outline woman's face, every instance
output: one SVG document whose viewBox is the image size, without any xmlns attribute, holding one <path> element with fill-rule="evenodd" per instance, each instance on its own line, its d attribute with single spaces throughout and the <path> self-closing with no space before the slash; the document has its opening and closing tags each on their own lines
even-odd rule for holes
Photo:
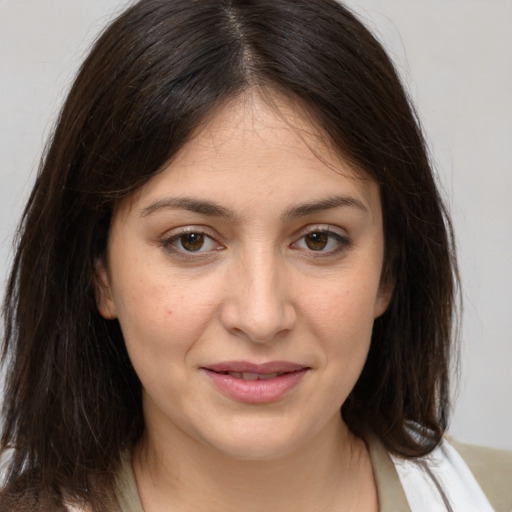
<svg viewBox="0 0 512 512">
<path fill-rule="evenodd" d="M 235 101 L 221 110 L 166 168 L 117 209 L 112 222 L 106 260 L 97 263 L 97 306 L 104 317 L 119 319 L 130 358 L 142 384 L 144 414 L 147 433 L 153 440 L 190 441 L 238 458 L 265 459 L 284 455 L 316 440 L 323 440 L 341 427 L 340 407 L 355 385 L 367 357 L 374 319 L 383 313 L 390 299 L 390 286 L 381 285 L 384 241 L 379 186 L 356 171 L 313 135 L 315 131 L 289 102 L 278 97 L 279 114 L 253 93 Z"/>
</svg>

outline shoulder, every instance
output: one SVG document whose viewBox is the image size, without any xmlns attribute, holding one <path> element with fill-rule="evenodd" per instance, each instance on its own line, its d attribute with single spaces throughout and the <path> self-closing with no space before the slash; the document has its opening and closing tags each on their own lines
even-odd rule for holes
<svg viewBox="0 0 512 512">
<path fill-rule="evenodd" d="M 48 488 L 41 485 L 39 480 L 35 476 L 37 472 L 27 472 L 16 479 L 5 484 L 0 489 L 0 512 L 92 512 L 92 508 L 83 501 L 76 499 L 71 499 L 61 492 L 52 487 Z M 120 512 L 111 498 L 105 495 L 105 499 L 101 500 L 102 506 L 101 510 L 107 512 Z"/>
<path fill-rule="evenodd" d="M 115 490 L 116 500 L 120 511 L 133 512 L 143 512 L 143 509 L 138 492 L 132 465 L 132 456 L 131 452 L 127 450 L 121 454 L 121 464 L 117 473 L 115 481 Z"/>
<path fill-rule="evenodd" d="M 512 451 L 503 450 L 465 444 L 450 439 L 450 444 L 455 448 L 469 468 L 478 482 L 482 489 L 497 512 L 512 512 Z"/>
<path fill-rule="evenodd" d="M 55 496 L 46 495 L 35 492 L 29 488 L 22 490 L 14 490 L 10 488 L 4 489 L 0 493 L 0 512 L 68 512 L 66 506 Z"/>
<path fill-rule="evenodd" d="M 410 507 L 415 511 L 428 512 L 435 510 L 452 510 L 468 512 L 512 512 L 512 455 L 505 451 L 464 446 L 444 440 L 430 454 L 419 458 L 405 459 L 394 455 L 390 455 Z"/>
</svg>

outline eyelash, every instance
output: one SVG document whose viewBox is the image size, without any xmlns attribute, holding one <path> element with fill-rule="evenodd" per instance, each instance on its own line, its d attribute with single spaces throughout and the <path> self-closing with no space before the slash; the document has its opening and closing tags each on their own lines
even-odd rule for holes
<svg viewBox="0 0 512 512">
<path fill-rule="evenodd" d="M 297 241 L 292 244 L 292 247 L 297 247 L 303 240 L 306 245 L 306 237 L 314 235 L 326 235 L 328 238 L 326 244 L 335 243 L 336 247 L 326 250 L 304 249 L 314 257 L 319 258 L 335 256 L 349 248 L 350 244 L 350 239 L 346 236 L 340 234 L 327 227 L 314 226 L 310 228 L 305 232 L 302 235 Z"/>
<path fill-rule="evenodd" d="M 203 257 L 207 256 L 213 252 L 222 250 L 224 247 L 219 243 L 215 239 L 208 231 L 203 228 L 188 227 L 174 233 L 160 241 L 160 245 L 168 252 L 178 256 L 184 259 L 196 259 L 202 256 Z M 196 251 L 192 251 L 185 249 L 182 244 L 182 248 L 178 248 L 174 245 L 187 235 L 195 235 L 204 238 L 207 242 L 214 243 L 216 247 L 215 251 L 210 250 L 206 251 L 202 251 L 202 246 Z"/>
<path fill-rule="evenodd" d="M 215 252 L 223 250 L 224 246 L 216 241 L 215 237 L 203 228 L 189 227 L 174 233 L 160 241 L 160 244 L 166 251 L 183 259 L 196 260 L 199 258 L 208 256 Z M 327 257 L 336 255 L 345 250 L 350 246 L 350 242 L 349 238 L 338 233 L 329 228 L 324 227 L 314 226 L 303 233 L 290 247 L 296 250 L 302 250 L 306 252 L 311 256 L 315 258 Z M 188 250 L 182 246 L 180 249 L 174 245 L 187 235 L 195 235 L 199 237 L 204 237 L 207 243 L 213 243 L 217 248 L 204 251 L 202 244 L 197 251 Z M 335 242 L 336 247 L 326 250 L 321 249 L 317 250 L 306 247 L 299 247 L 300 242 L 306 244 L 306 237 L 314 235 L 327 235 L 326 246 Z"/>
</svg>

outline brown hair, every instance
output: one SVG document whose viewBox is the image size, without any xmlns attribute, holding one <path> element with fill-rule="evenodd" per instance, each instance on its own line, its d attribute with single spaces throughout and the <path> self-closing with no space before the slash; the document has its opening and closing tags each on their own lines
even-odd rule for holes
<svg viewBox="0 0 512 512">
<path fill-rule="evenodd" d="M 2 451 L 11 450 L 11 460 L 1 507 L 16 496 L 15 489 L 33 489 L 41 510 L 55 510 L 62 494 L 93 504 L 100 511 L 121 454 L 142 434 L 141 385 L 129 361 L 117 320 L 104 320 L 97 311 L 92 284 L 94 261 L 105 249 L 111 216 L 115 204 L 146 182 L 180 149 L 213 110 L 250 87 L 270 88 L 300 100 L 337 149 L 380 184 L 386 239 L 385 275 L 394 282 L 394 294 L 388 311 L 375 322 L 368 361 L 341 414 L 357 436 L 376 435 L 391 452 L 410 458 L 427 453 L 437 445 L 446 427 L 449 396 L 448 384 L 456 271 L 450 223 L 436 187 L 418 122 L 391 62 L 378 42 L 351 12 L 334 0 L 141 0 L 108 26 L 83 64 L 60 115 L 23 216 L 3 310 L 5 325 L 3 357 L 7 380 L 3 410 Z"/>
</svg>

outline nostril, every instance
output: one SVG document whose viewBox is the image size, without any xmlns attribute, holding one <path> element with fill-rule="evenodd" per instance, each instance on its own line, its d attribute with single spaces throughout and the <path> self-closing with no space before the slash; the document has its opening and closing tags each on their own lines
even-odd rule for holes
<svg viewBox="0 0 512 512">
<path fill-rule="evenodd" d="M 280 339 L 295 327 L 297 315 L 289 296 L 289 289 L 285 288 L 283 281 L 277 278 L 277 269 L 266 268 L 266 273 L 261 265 L 249 265 L 246 260 L 243 269 L 245 274 L 235 281 L 230 282 L 226 292 L 228 296 L 223 302 L 220 312 L 220 318 L 224 328 L 235 336 L 242 337 L 254 342 L 265 343 Z"/>
</svg>

